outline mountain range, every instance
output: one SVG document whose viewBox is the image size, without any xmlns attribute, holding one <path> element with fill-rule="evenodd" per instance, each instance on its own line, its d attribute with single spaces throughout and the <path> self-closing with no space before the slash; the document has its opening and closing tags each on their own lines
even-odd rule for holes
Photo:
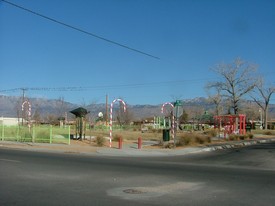
<svg viewBox="0 0 275 206">
<path fill-rule="evenodd" d="M 106 115 L 106 108 L 109 113 L 109 104 L 107 108 L 106 105 L 102 103 L 97 103 L 86 105 L 80 105 L 67 102 L 62 99 L 54 99 L 32 98 L 27 99 L 31 104 L 31 110 L 32 116 L 38 115 L 42 118 L 49 116 L 62 117 L 66 114 L 69 119 L 75 117 L 69 112 L 79 107 L 83 107 L 89 111 L 89 118 L 96 119 L 100 111 L 101 112 Z M 0 117 L 17 117 L 21 115 L 22 111 L 22 97 L 12 96 L 8 96 L 0 95 Z M 182 100 L 183 109 L 188 113 L 189 117 L 198 113 L 202 113 L 206 111 L 214 112 L 215 105 L 214 105 L 206 98 L 202 97 L 198 97 L 193 99 L 188 99 Z M 127 109 L 130 114 L 133 120 L 141 120 L 145 118 L 156 116 L 161 116 L 161 110 L 162 104 L 157 105 L 127 105 Z M 270 105 L 270 113 L 269 115 L 271 118 L 275 118 L 275 104 Z M 250 106 L 252 111 L 258 115 L 258 111 L 255 112 L 255 108 L 259 108 L 255 104 L 250 102 Z M 114 110 L 118 111 L 119 104 L 115 104 Z M 246 101 L 243 105 L 247 106 L 249 101 Z"/>
</svg>

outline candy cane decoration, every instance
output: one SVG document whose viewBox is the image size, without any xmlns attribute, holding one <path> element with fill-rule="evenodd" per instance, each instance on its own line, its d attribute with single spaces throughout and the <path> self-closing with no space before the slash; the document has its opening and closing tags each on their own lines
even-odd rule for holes
<svg viewBox="0 0 275 206">
<path fill-rule="evenodd" d="M 24 107 L 26 103 L 28 105 L 28 109 L 26 113 L 27 113 L 28 117 L 28 126 L 30 127 L 31 113 L 31 106 L 30 102 L 26 100 L 26 101 L 23 102 L 22 107 L 22 113 L 24 111 Z"/>
<path fill-rule="evenodd" d="M 110 124 L 109 122 L 110 130 L 110 135 L 109 142 L 110 140 L 109 145 L 111 148 L 112 146 L 112 114 L 113 106 L 116 101 L 122 102 L 124 107 L 124 112 L 126 112 L 126 106 L 125 102 L 121 99 L 116 99 L 112 101 L 110 108 Z"/>
<path fill-rule="evenodd" d="M 172 111 L 172 138 L 174 139 L 175 124 L 174 115 L 173 110 Z M 174 109 L 174 105 L 172 103 L 168 102 L 167 102 L 163 104 L 161 109 L 161 113 L 164 113 L 164 109 L 165 105 L 169 105 L 173 108 L 172 109 Z"/>
</svg>

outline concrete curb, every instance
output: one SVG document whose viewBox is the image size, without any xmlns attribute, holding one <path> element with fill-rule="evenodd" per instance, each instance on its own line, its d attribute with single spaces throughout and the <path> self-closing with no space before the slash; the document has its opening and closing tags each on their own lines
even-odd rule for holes
<svg viewBox="0 0 275 206">
<path fill-rule="evenodd" d="M 220 145 L 214 146 L 209 146 L 210 149 L 211 147 L 211 151 L 218 150 L 229 149 L 243 147 L 253 145 L 265 143 L 270 143 L 275 141 L 275 139 L 260 139 L 256 140 L 253 140 L 238 142 L 227 144 Z"/>
<path fill-rule="evenodd" d="M 249 146 L 263 143 L 267 143 L 274 142 L 275 140 L 275 139 L 259 139 L 257 140 L 244 140 L 244 141 L 225 144 L 212 146 L 204 147 L 193 147 L 176 150 L 170 149 L 144 149 L 140 150 L 134 149 L 120 149 L 122 150 L 112 148 L 110 149 L 107 148 L 99 149 L 96 152 L 97 154 L 105 156 L 132 156 L 130 157 L 136 156 L 134 157 L 141 156 L 175 156 L 205 152 L 209 152 L 219 150 L 231 149 Z"/>
</svg>

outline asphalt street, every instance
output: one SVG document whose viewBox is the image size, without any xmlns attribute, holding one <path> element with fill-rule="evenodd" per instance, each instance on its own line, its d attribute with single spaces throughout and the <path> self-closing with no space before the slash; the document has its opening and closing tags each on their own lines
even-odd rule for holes
<svg viewBox="0 0 275 206">
<path fill-rule="evenodd" d="M 173 156 L 149 157 L 126 157 L 79 154 L 69 154 L 42 152 L 5 148 L 0 148 L 0 205 L 126 205 L 224 205 L 275 205 L 275 142 L 239 148 Z"/>
</svg>

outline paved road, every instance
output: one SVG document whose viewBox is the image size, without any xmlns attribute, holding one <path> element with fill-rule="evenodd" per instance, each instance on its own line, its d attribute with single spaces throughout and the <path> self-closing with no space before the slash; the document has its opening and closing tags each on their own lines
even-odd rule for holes
<svg viewBox="0 0 275 206">
<path fill-rule="evenodd" d="M 210 205 L 275 205 L 275 142 L 242 148 L 180 156 L 162 157 L 102 157 L 93 155 L 73 154 L 64 154 L 46 153 L 0 148 L 0 205 L 122 205 Z"/>
</svg>

